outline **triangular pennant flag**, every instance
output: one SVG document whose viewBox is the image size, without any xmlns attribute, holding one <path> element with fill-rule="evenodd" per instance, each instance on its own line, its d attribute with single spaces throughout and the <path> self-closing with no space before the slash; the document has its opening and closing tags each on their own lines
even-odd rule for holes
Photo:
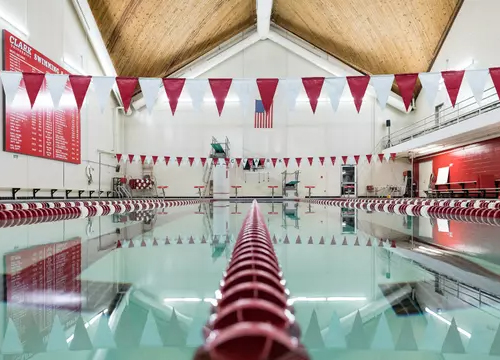
<svg viewBox="0 0 500 360">
<path fill-rule="evenodd" d="M 384 312 L 383 312 L 379 319 L 372 342 L 371 348 L 379 350 L 394 350 L 394 343 L 391 331 L 390 329 Z"/>
<path fill-rule="evenodd" d="M 332 238 L 330 245 L 336 245 L 335 237 L 333 235 Z"/>
<path fill-rule="evenodd" d="M 245 157 L 243 160 L 243 168 L 245 168 L 247 164 L 248 161 Z"/>
<path fill-rule="evenodd" d="M 41 73 L 33 73 L 23 72 L 23 78 L 26 90 L 31 104 L 31 108 L 33 108 L 35 102 L 43 82 L 45 78 L 45 74 Z"/>
<path fill-rule="evenodd" d="M 393 161 L 395 161 L 396 157 L 397 154 L 395 153 L 390 153 L 389 156 L 390 154 L 390 159 Z"/>
<path fill-rule="evenodd" d="M 319 159 L 321 165 L 324 166 L 324 163 L 325 157 L 321 157 L 317 158 Z"/>
<path fill-rule="evenodd" d="M 330 156 L 331 161 L 333 167 L 335 165 L 336 157 L 335 156 L 331 156 L 331 158 Z"/>
<path fill-rule="evenodd" d="M 144 239 L 141 241 L 140 247 L 141 246 L 142 247 L 146 247 L 146 243 Z"/>
<path fill-rule="evenodd" d="M 116 344 L 112 333 L 110 328 L 108 324 L 109 318 L 106 314 L 102 314 L 100 317 L 97 329 L 92 342 L 93 342 L 94 348 L 98 349 L 101 348 L 116 348 Z"/>
<path fill-rule="evenodd" d="M 360 246 L 359 240 L 357 236 L 354 244 L 354 246 Z"/>
<path fill-rule="evenodd" d="M 295 110 L 297 98 L 300 92 L 302 85 L 301 79 L 297 79 L 293 78 L 294 79 L 288 79 L 284 81 L 286 98 L 287 100 L 289 110 L 291 111 Z"/>
<path fill-rule="evenodd" d="M 368 154 L 367 153 L 366 158 L 369 164 L 370 162 L 371 164 L 372 155 L 370 154 Z"/>
<path fill-rule="evenodd" d="M 154 155 L 152 157 L 153 164 L 156 165 L 158 158 L 158 156 Z"/>
<path fill-rule="evenodd" d="M 285 244 L 289 244 L 290 243 L 289 240 L 288 236 L 286 235 L 284 240 L 283 243 Z"/>
<path fill-rule="evenodd" d="M 265 166 L 266 162 L 266 158 L 260 158 L 259 163 L 258 165 L 261 166 Z"/>
<path fill-rule="evenodd" d="M 195 158 L 193 157 L 188 157 L 188 159 L 190 166 L 192 166 Z"/>
<path fill-rule="evenodd" d="M 194 244 L 195 243 L 194 240 L 193 236 L 190 236 L 188 243 L 189 244 Z"/>
<path fill-rule="evenodd" d="M 131 238 L 131 240 L 129 240 L 129 244 L 128 248 L 132 248 L 136 246 L 134 246 L 134 242 Z"/>
<path fill-rule="evenodd" d="M 395 79 L 397 84 L 407 112 L 412 101 L 417 78 L 418 78 L 418 73 L 410 73 L 408 74 L 396 74 Z"/>
<path fill-rule="evenodd" d="M 90 76 L 73 75 L 69 75 L 69 79 L 71 84 L 72 89 L 79 112 L 80 111 L 86 96 L 92 77 Z"/>
<path fill-rule="evenodd" d="M 240 167 L 242 160 L 242 158 L 236 158 L 235 160 L 238 167 Z"/>
<path fill-rule="evenodd" d="M 225 158 L 225 163 L 226 167 L 229 167 L 230 163 L 230 158 Z"/>
<path fill-rule="evenodd" d="M 158 242 L 156 238 L 154 238 L 152 246 L 158 246 Z"/>
<path fill-rule="evenodd" d="M 279 80 L 280 79 L 274 78 L 268 78 L 264 79 L 257 79 L 256 81 L 260 95 L 265 111 L 269 112 L 271 107 Z"/>
<path fill-rule="evenodd" d="M 358 164 L 360 156 L 361 155 L 354 155 L 354 159 L 356 164 Z"/>
<path fill-rule="evenodd" d="M 310 103 L 313 113 L 315 113 L 317 107 L 318 101 L 325 79 L 324 77 L 311 77 L 307 78 L 302 78 L 302 82 Z"/>
<path fill-rule="evenodd" d="M 322 235 L 319 242 L 320 245 L 324 245 L 325 243 L 324 237 Z"/>
<path fill-rule="evenodd" d="M 358 309 L 356 314 L 352 329 L 348 337 L 348 344 L 350 348 L 359 349 L 368 349 L 369 346 L 367 337 L 363 328 L 363 323 Z"/>
<path fill-rule="evenodd" d="M 467 81 L 472 92 L 475 98 L 478 105 L 482 105 L 481 104 L 489 72 L 488 69 L 482 69 L 480 70 L 467 70 L 465 74 Z"/>
<path fill-rule="evenodd" d="M 313 244 L 313 240 L 312 236 L 310 236 L 308 242 L 308 244 Z"/>
<path fill-rule="evenodd" d="M 117 242 L 116 248 L 119 249 L 117 248 L 122 248 L 122 243 L 119 239 Z"/>
<path fill-rule="evenodd" d="M 299 234 L 296 239 L 296 243 L 295 241 L 296 244 L 301 244 L 301 239 Z"/>
<path fill-rule="evenodd" d="M 226 98 L 232 83 L 232 79 L 228 78 L 229 79 L 219 78 L 217 79 L 209 79 L 210 86 L 215 100 L 219 115 L 221 116 Z"/>
<path fill-rule="evenodd" d="M 336 312 L 334 312 L 331 319 L 330 324 L 327 329 L 326 334 L 324 338 L 324 345 L 328 348 L 346 348 L 347 345 L 344 333 L 342 329 L 340 321 Z"/>
<path fill-rule="evenodd" d="M 289 159 L 290 158 L 283 158 L 283 161 L 285 165 L 285 167 L 288 167 Z"/>
<path fill-rule="evenodd" d="M 52 100 L 54 108 L 59 108 L 60 100 L 65 90 L 69 75 L 65 74 L 46 74 L 45 76 L 47 87 L 50 93 Z"/>
<path fill-rule="evenodd" d="M 116 154 L 116 158 L 118 163 L 120 163 L 122 158 L 122 154 Z"/>
<path fill-rule="evenodd" d="M 319 324 L 317 315 L 316 310 L 313 310 L 312 315 L 307 328 L 304 335 L 303 334 L 302 340 L 303 344 L 307 346 L 310 349 L 320 349 L 325 347 Z"/>
<path fill-rule="evenodd" d="M 450 325 L 446 336 L 442 346 L 442 353 L 459 353 L 461 354 L 466 353 L 456 325 L 455 319 L 453 318 Z"/>
<path fill-rule="evenodd" d="M 75 326 L 73 338 L 70 344 L 69 349 L 73 351 L 78 350 L 92 350 L 93 347 L 87 331 L 83 320 L 80 315 Z"/>
<path fill-rule="evenodd" d="M 497 67 L 493 68 L 489 68 L 490 77 L 491 77 L 493 83 L 498 97 L 500 98 L 500 67 Z"/>
<path fill-rule="evenodd" d="M 68 351 L 68 346 L 64 329 L 61 323 L 58 314 L 54 318 L 52 328 L 48 337 L 46 350 L 51 352 L 54 351 Z"/>
<path fill-rule="evenodd" d="M 251 169 L 254 165 L 254 163 L 253 158 L 248 158 L 247 161 L 248 164 L 249 162 L 249 166 Z"/>
<path fill-rule="evenodd" d="M 170 156 L 164 156 L 165 165 L 168 165 L 170 158 Z"/>
<path fill-rule="evenodd" d="M 182 92 L 186 79 L 182 78 L 164 78 L 163 81 L 165 91 L 168 98 L 172 114 L 175 115 L 176 110 L 178 103 L 179 98 Z"/>
<path fill-rule="evenodd" d="M 341 155 L 342 159 L 344 165 L 347 163 L 348 157 L 349 156 L 342 156 Z"/>
<path fill-rule="evenodd" d="M 200 161 L 202 165 L 202 167 L 204 167 L 206 163 L 207 158 L 203 157 L 199 159 L 201 160 Z"/>
<path fill-rule="evenodd" d="M 11 105 L 19 89 L 20 83 L 23 77 L 22 73 L 16 72 L 11 72 L 3 71 L 5 72 L 0 71 L 0 76 L 4 90 L 7 105 Z"/>
<path fill-rule="evenodd" d="M 374 88 L 377 96 L 377 100 L 379 104 L 380 108 L 384 109 L 386 107 L 387 101 L 389 97 L 394 80 L 394 74 L 384 75 L 371 76 L 370 83 Z"/>
<path fill-rule="evenodd" d="M 17 329 L 14 323 L 10 317 L 7 317 L 8 321 L 2 345 L 1 352 L 3 354 L 23 354 L 23 347 L 21 342 L 19 336 Z"/>
<path fill-rule="evenodd" d="M 180 235 L 179 236 L 177 240 L 177 244 L 182 244 L 182 239 Z"/>
<path fill-rule="evenodd" d="M 314 158 L 313 157 L 309 157 L 307 158 L 310 165 L 311 167 L 313 163 L 313 161 Z"/>
<path fill-rule="evenodd" d="M 301 162 L 302 158 L 299 157 L 295 158 L 298 168 L 299 167 L 300 167 Z"/>
<path fill-rule="evenodd" d="M 447 90 L 451 103 L 453 107 L 455 106 L 458 94 L 461 86 L 465 71 L 463 70 L 459 70 L 457 71 L 442 71 L 441 74 L 443 78 L 445 86 Z"/>
<path fill-rule="evenodd" d="M 369 238 L 366 244 L 366 246 L 370 246 L 371 248 L 372 244 L 371 239 Z"/>
<path fill-rule="evenodd" d="M 276 235 L 273 235 L 273 236 L 272 240 L 273 244 L 277 244 L 277 240 Z"/>
<path fill-rule="evenodd" d="M 202 244 L 206 244 L 207 240 L 206 242 L 205 234 L 204 236 L 203 234 L 201 242 Z"/>
<path fill-rule="evenodd" d="M 160 347 L 164 345 L 159 334 L 158 328 L 155 320 L 151 312 L 148 312 L 146 321 L 141 337 L 139 345 L 143 346 Z"/>
<path fill-rule="evenodd" d="M 128 155 L 129 163 L 132 163 L 134 159 L 135 155 L 131 154 Z"/>
<path fill-rule="evenodd" d="M 165 240 L 165 244 L 164 242 L 165 245 L 170 245 L 170 242 L 168 236 L 167 236 Z"/>
<path fill-rule="evenodd" d="M 113 86 L 115 83 L 115 77 L 97 76 L 92 77 L 92 81 L 94 92 L 100 107 L 101 113 L 105 113 L 104 112 L 109 103 L 109 96 Z"/>
<path fill-rule="evenodd" d="M 336 112 L 338 108 L 341 97 L 345 87 L 346 79 L 345 77 L 336 77 L 332 78 L 326 78 L 325 81 L 324 86 L 328 94 L 332 108 Z"/>
<path fill-rule="evenodd" d="M 418 349 L 414 335 L 410 319 L 404 320 L 399 338 L 394 348 L 399 351 L 417 351 Z"/>
<path fill-rule="evenodd" d="M 176 161 L 178 164 L 178 166 L 180 166 L 183 160 L 183 157 L 176 157 Z"/>
<path fill-rule="evenodd" d="M 234 79 L 233 82 L 232 87 L 236 93 L 238 97 L 240 102 L 240 106 L 244 114 L 249 107 L 252 100 L 251 85 L 254 84 L 252 80 L 242 79 Z"/>
<path fill-rule="evenodd" d="M 418 76 L 423 89 L 426 95 L 427 100 L 430 106 L 434 109 L 435 100 L 439 90 L 439 83 L 441 79 L 441 75 L 438 71 L 434 73 L 420 73 Z"/>
<path fill-rule="evenodd" d="M 140 155 L 141 163 L 144 164 L 146 159 L 146 155 Z"/>
<path fill-rule="evenodd" d="M 208 79 L 187 79 L 185 83 L 186 88 L 190 96 L 192 103 L 194 109 L 201 111 L 201 109 L 205 94 L 207 90 L 208 86 Z"/>
<path fill-rule="evenodd" d="M 158 78 L 140 78 L 138 79 L 148 112 L 151 114 L 158 97 L 159 93 L 160 85 L 161 87 L 162 80 Z"/>
<path fill-rule="evenodd" d="M 276 167 L 277 158 L 271 158 L 271 161 L 273 165 L 273 167 Z"/>
<path fill-rule="evenodd" d="M 139 80 L 135 77 L 117 77 L 116 82 L 120 95 L 124 108 L 124 112 L 128 112 L 130 105 L 132 97 L 133 96 Z"/>
<path fill-rule="evenodd" d="M 358 113 L 360 112 L 361 107 L 364 96 L 368 85 L 370 80 L 370 76 L 366 75 L 364 76 L 350 76 L 346 77 L 351 93 L 354 99 L 354 103 Z"/>
<path fill-rule="evenodd" d="M 381 163 L 383 162 L 384 158 L 384 154 L 378 154 L 378 157 Z"/>
<path fill-rule="evenodd" d="M 344 246 L 348 245 L 347 239 L 345 235 L 344 237 L 344 241 L 343 239 L 342 245 Z"/>
</svg>

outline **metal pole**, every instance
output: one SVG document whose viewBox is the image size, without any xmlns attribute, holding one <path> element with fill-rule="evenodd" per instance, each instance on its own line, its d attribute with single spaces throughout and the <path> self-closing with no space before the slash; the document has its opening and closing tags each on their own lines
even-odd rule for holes
<svg viewBox="0 0 500 360">
<path fill-rule="evenodd" d="M 99 154 L 99 169 L 98 186 L 98 198 L 102 197 L 101 196 L 101 157 L 102 153 L 100 151 Z"/>
<path fill-rule="evenodd" d="M 410 152 L 411 156 L 411 162 L 412 166 L 411 167 L 411 175 L 410 192 L 410 198 L 413 198 L 414 194 L 413 190 L 414 180 L 414 156 L 413 152 Z"/>
</svg>

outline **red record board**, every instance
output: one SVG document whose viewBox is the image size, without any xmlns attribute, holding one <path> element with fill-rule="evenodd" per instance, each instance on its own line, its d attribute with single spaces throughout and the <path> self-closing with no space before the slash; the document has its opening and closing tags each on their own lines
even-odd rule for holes
<svg viewBox="0 0 500 360">
<path fill-rule="evenodd" d="M 80 117 L 69 81 L 62 97 L 58 108 L 54 108 L 45 80 L 44 80 L 33 109 L 31 108 L 28 96 L 22 80 L 20 86 L 12 105 L 4 105 L 4 150 L 6 151 L 78 164 L 81 162 L 80 141 Z M 9 71 L 60 74 L 68 74 L 68 72 L 51 60 L 6 30 L 3 30 L 4 70 Z"/>
</svg>

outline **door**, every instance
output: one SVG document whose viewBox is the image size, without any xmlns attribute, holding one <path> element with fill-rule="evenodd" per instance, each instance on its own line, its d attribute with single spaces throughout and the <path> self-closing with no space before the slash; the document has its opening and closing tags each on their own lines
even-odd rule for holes
<svg viewBox="0 0 500 360">
<path fill-rule="evenodd" d="M 419 193 L 419 197 L 426 197 L 425 191 L 429 190 L 429 185 L 430 179 L 432 172 L 432 167 L 433 163 L 431 159 L 430 161 L 420 162 L 419 165 L 419 175 L 418 173 L 419 181 L 418 185 Z"/>
</svg>

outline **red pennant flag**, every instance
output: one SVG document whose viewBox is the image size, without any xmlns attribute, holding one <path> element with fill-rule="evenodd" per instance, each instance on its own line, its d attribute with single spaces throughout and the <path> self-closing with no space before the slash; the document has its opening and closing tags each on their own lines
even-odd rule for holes
<svg viewBox="0 0 500 360">
<path fill-rule="evenodd" d="M 269 112 L 271 107 L 279 80 L 280 79 L 274 78 L 269 78 L 267 79 L 258 79 L 256 80 L 259 91 L 265 112 Z"/>
<path fill-rule="evenodd" d="M 317 107 L 318 101 L 323 85 L 325 77 L 310 77 L 308 78 L 302 78 L 302 82 L 310 103 L 313 113 L 315 113 Z"/>
<path fill-rule="evenodd" d="M 349 156 L 342 156 L 342 160 L 344 165 L 346 164 L 348 157 Z"/>
<path fill-rule="evenodd" d="M 384 154 L 378 154 L 378 157 L 381 163 L 383 162 L 384 158 Z"/>
<path fill-rule="evenodd" d="M 273 165 L 273 167 L 276 167 L 277 159 L 278 158 L 271 158 L 271 161 Z"/>
<path fill-rule="evenodd" d="M 242 158 L 236 158 L 236 163 L 238 167 L 240 167 L 242 160 Z"/>
<path fill-rule="evenodd" d="M 253 165 L 253 159 L 252 158 L 248 158 L 247 161 L 248 164 L 249 162 L 249 166 L 252 167 Z"/>
<path fill-rule="evenodd" d="M 464 76 L 465 70 L 460 70 L 456 71 L 442 71 L 441 74 L 443 78 L 449 97 L 453 107 L 455 106 L 457 97 L 461 86 L 462 81 Z"/>
<path fill-rule="evenodd" d="M 500 97 L 500 67 L 496 67 L 494 68 L 489 68 L 489 73 L 495 88 L 498 96 Z"/>
<path fill-rule="evenodd" d="M 289 159 L 290 158 L 283 158 L 284 164 L 285 162 L 285 167 L 288 167 Z"/>
<path fill-rule="evenodd" d="M 370 246 L 371 248 L 372 244 L 371 239 L 368 239 L 366 246 Z"/>
<path fill-rule="evenodd" d="M 154 155 L 152 156 L 153 164 L 156 165 L 158 158 L 158 156 Z"/>
<path fill-rule="evenodd" d="M 206 243 L 206 239 L 204 234 L 202 237 L 201 243 L 204 244 Z"/>
<path fill-rule="evenodd" d="M 31 108 L 33 108 L 35 102 L 43 82 L 45 78 L 45 74 L 41 73 L 33 73 L 23 72 L 23 78 L 25 85 L 26 90 L 31 104 Z"/>
<path fill-rule="evenodd" d="M 132 98 L 137 87 L 138 83 L 138 79 L 135 77 L 117 77 L 116 82 L 124 108 L 125 112 L 128 112 Z"/>
<path fill-rule="evenodd" d="M 116 248 L 122 248 L 122 244 L 120 240 L 119 241 L 118 239 Z"/>
<path fill-rule="evenodd" d="M 192 166 L 194 161 L 194 157 L 188 157 L 188 159 L 190 166 Z"/>
<path fill-rule="evenodd" d="M 352 96 L 353 96 L 355 105 L 358 113 L 360 112 L 361 107 L 364 96 L 368 85 L 370 80 L 370 76 L 366 75 L 367 76 L 350 76 L 346 77 Z"/>
<path fill-rule="evenodd" d="M 205 157 L 201 158 L 200 159 L 202 166 L 203 168 L 205 166 L 207 158 L 203 158 Z"/>
<path fill-rule="evenodd" d="M 91 76 L 69 75 L 69 78 L 78 109 L 80 111 L 82 106 L 89 86 L 92 78 Z"/>
<path fill-rule="evenodd" d="M 373 155 L 370 154 L 366 155 L 366 160 L 367 158 L 368 163 L 371 163 L 372 156 Z"/>
<path fill-rule="evenodd" d="M 127 247 L 132 248 L 134 247 L 134 243 L 133 240 L 129 240 L 129 246 Z"/>
<path fill-rule="evenodd" d="M 165 164 L 168 165 L 170 158 L 170 156 L 164 156 Z"/>
<path fill-rule="evenodd" d="M 394 161 L 395 161 L 396 155 L 396 153 L 390 153 L 390 158 Z"/>
<path fill-rule="evenodd" d="M 219 115 L 220 116 L 222 112 L 228 92 L 230 88 L 232 83 L 232 79 L 225 79 L 209 79 L 210 86 L 215 100 Z"/>
<path fill-rule="evenodd" d="M 120 162 L 122 158 L 122 154 L 116 154 L 116 158 L 118 163 L 120 163 Z"/>
<path fill-rule="evenodd" d="M 130 163 L 132 163 L 134 159 L 134 155 L 130 154 L 129 153 L 128 158 Z"/>
<path fill-rule="evenodd" d="M 212 162 L 214 166 L 215 164 L 215 167 L 218 163 L 218 158 L 212 158 Z"/>
<path fill-rule="evenodd" d="M 169 100 L 171 110 L 173 116 L 174 115 L 177 107 L 179 98 L 182 92 L 185 82 L 185 78 L 164 78 L 163 81 L 165 91 Z"/>
<path fill-rule="evenodd" d="M 295 241 L 296 244 L 301 244 L 301 239 L 299 234 L 296 239 L 296 243 Z"/>
<path fill-rule="evenodd" d="M 289 239 L 287 235 L 286 235 L 284 240 L 283 243 L 285 244 L 289 244 Z"/>
<path fill-rule="evenodd" d="M 302 158 L 298 157 L 294 159 L 296 159 L 297 166 L 300 167 L 301 162 Z"/>
<path fill-rule="evenodd" d="M 143 165 L 146 159 L 146 155 L 140 155 L 141 162 Z"/>
<path fill-rule="evenodd" d="M 335 156 L 331 156 L 330 158 L 332 163 L 332 167 L 333 166 L 335 165 L 336 157 Z"/>
<path fill-rule="evenodd" d="M 319 160 L 322 166 L 324 166 L 324 163 L 325 157 L 319 157 Z"/>
<path fill-rule="evenodd" d="M 413 96 L 417 78 L 418 78 L 418 73 L 411 73 L 407 74 L 395 74 L 395 79 L 399 89 L 402 98 L 405 106 L 407 112 L 410 106 Z"/>
<path fill-rule="evenodd" d="M 141 246 L 142 247 L 146 247 L 146 242 L 143 240 L 142 239 L 140 247 Z"/>
<path fill-rule="evenodd" d="M 183 158 L 184 157 L 176 157 L 176 160 L 178 164 L 178 166 L 180 166 L 182 162 Z"/>
<path fill-rule="evenodd" d="M 356 164 L 358 164 L 360 156 L 361 155 L 354 155 L 354 157 Z"/>
<path fill-rule="evenodd" d="M 229 158 L 225 158 L 225 162 L 227 168 L 228 166 L 229 168 L 230 160 Z"/>
<path fill-rule="evenodd" d="M 311 157 L 309 157 L 307 158 L 310 165 L 311 166 L 312 166 L 313 160 L 315 158 Z"/>
</svg>

